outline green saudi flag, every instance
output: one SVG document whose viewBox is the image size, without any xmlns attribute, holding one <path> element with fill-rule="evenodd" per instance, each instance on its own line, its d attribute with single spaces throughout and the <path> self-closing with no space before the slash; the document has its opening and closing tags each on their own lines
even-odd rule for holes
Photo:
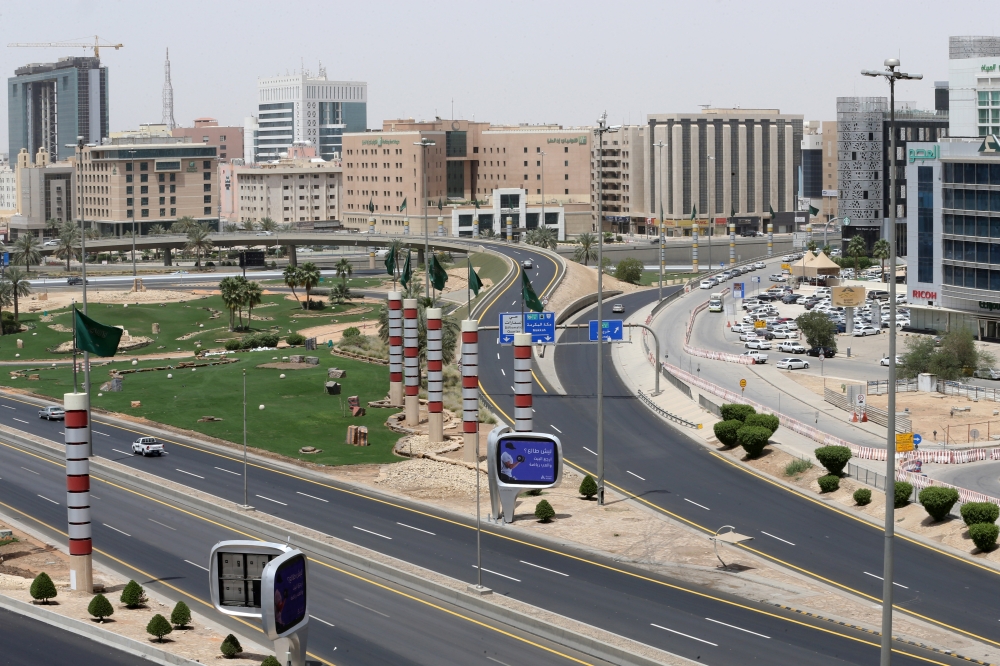
<svg viewBox="0 0 1000 666">
<path fill-rule="evenodd" d="M 368 207 L 369 212 L 373 214 L 375 209 L 372 198 L 370 198 L 370 201 Z"/>
<path fill-rule="evenodd" d="M 731 217 L 736 217 L 736 213 L 734 205 L 732 208 L 731 206 Z"/>
<path fill-rule="evenodd" d="M 430 266 L 430 276 L 431 282 L 435 289 L 439 291 L 443 290 L 448 279 L 447 273 L 440 263 L 436 254 L 432 254 Z"/>
<path fill-rule="evenodd" d="M 691 220 L 693 221 L 697 219 L 697 215 L 696 206 L 693 205 L 692 208 Z"/>
<path fill-rule="evenodd" d="M 769 211 L 771 220 L 774 220 L 775 216 L 775 213 L 772 206 L 769 205 Z"/>
<path fill-rule="evenodd" d="M 400 282 L 404 289 L 408 287 L 412 277 L 411 260 L 411 254 L 409 250 L 407 250 L 406 258 L 402 273 L 400 278 Z"/>
<path fill-rule="evenodd" d="M 407 209 L 407 198 L 404 198 L 404 199 L 399 209 L 400 213 L 401 212 Z"/>
<path fill-rule="evenodd" d="M 816 208 L 810 205 L 809 210 L 809 214 L 810 216 L 814 216 L 818 215 L 820 211 Z"/>
<path fill-rule="evenodd" d="M 468 266 L 468 284 L 470 289 L 478 296 L 479 292 L 483 285 L 482 281 L 474 269 L 470 259 Z"/>
<path fill-rule="evenodd" d="M 396 267 L 396 249 L 395 245 L 391 245 L 385 259 L 385 265 L 387 272 L 390 276 L 394 276 Z"/>
<path fill-rule="evenodd" d="M 542 312 L 545 308 L 534 291 L 527 273 L 522 270 L 522 299 L 526 308 L 536 312 Z"/>
<path fill-rule="evenodd" d="M 85 351 L 104 357 L 114 356 L 117 350 L 123 332 L 120 328 L 104 325 L 88 317 L 78 310 L 74 309 L 75 317 L 75 330 L 74 335 L 76 348 Z"/>
</svg>

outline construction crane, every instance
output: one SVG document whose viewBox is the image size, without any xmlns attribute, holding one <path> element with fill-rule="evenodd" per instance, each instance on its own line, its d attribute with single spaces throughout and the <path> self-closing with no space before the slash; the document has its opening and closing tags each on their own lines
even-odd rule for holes
<svg viewBox="0 0 1000 666">
<path fill-rule="evenodd" d="M 93 49 L 95 59 L 99 58 L 100 48 L 102 47 L 118 49 L 122 48 L 124 44 L 116 43 L 102 42 L 100 37 L 95 35 L 93 43 L 78 41 L 50 42 L 46 43 L 8 43 L 8 47 L 50 48 L 81 47 L 87 49 Z"/>
</svg>

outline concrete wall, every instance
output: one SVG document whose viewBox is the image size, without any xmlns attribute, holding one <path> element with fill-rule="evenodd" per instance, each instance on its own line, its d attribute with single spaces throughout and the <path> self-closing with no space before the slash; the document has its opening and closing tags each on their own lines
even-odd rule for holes
<svg viewBox="0 0 1000 666">
<path fill-rule="evenodd" d="M 647 265 L 658 265 L 658 245 L 643 243 L 621 244 L 616 243 L 604 245 L 604 256 L 610 258 L 613 265 L 625 258 L 635 257 Z M 665 253 L 665 262 L 667 266 L 691 265 L 691 238 L 677 238 L 667 242 Z M 767 237 L 743 238 L 737 237 L 736 252 L 738 260 L 767 257 Z M 712 238 L 711 251 L 711 260 L 716 267 L 720 261 L 728 264 L 729 258 L 728 236 L 716 236 Z M 773 252 L 776 257 L 793 252 L 791 235 L 775 236 L 773 246 Z M 708 245 L 704 236 L 699 241 L 699 260 L 702 267 L 707 265 L 709 258 Z M 568 259 L 573 259 L 574 247 L 570 245 L 560 245 L 557 252 Z M 840 237 L 830 233 L 829 243 L 836 248 Z M 813 238 L 818 244 L 822 244 L 822 235 L 817 236 L 814 232 Z"/>
</svg>

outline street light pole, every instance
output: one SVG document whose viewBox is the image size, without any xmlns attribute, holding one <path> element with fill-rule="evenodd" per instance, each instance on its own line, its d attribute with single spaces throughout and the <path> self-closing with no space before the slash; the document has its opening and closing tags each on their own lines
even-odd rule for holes
<svg viewBox="0 0 1000 666">
<path fill-rule="evenodd" d="M 435 142 L 431 141 L 425 137 L 419 142 L 415 142 L 414 145 L 420 146 L 422 155 L 423 185 L 424 236 L 425 244 L 425 252 L 424 256 L 425 270 L 425 298 L 430 298 L 429 235 L 428 237 L 428 226 L 427 203 L 428 198 L 427 185 L 427 166 L 426 149 L 436 145 Z"/>
<path fill-rule="evenodd" d="M 829 225 L 834 222 L 845 219 L 844 217 L 836 217 L 826 221 L 824 228 L 824 247 L 828 246 L 828 240 L 827 242 Z"/>
<path fill-rule="evenodd" d="M 665 191 L 665 171 L 663 160 L 663 149 L 666 145 L 662 140 L 655 145 L 659 150 L 659 166 L 661 174 L 660 183 L 660 197 L 659 201 L 660 205 L 659 240 L 659 282 L 658 301 L 662 301 L 662 293 L 664 269 L 664 256 L 665 252 L 663 204 L 663 198 Z"/>
<path fill-rule="evenodd" d="M 544 160 L 545 152 L 540 152 L 541 172 L 541 218 L 539 228 L 546 228 L 545 223 L 545 213 L 544 208 L 545 204 L 544 191 Z"/>
<path fill-rule="evenodd" d="M 894 503 L 895 475 L 896 371 L 895 362 L 888 365 L 888 415 L 885 495 L 883 592 L 882 605 L 881 666 L 890 666 L 892 657 L 893 563 L 894 529 Z M 896 349 L 896 137 L 894 99 L 895 81 L 921 79 L 921 74 L 908 74 L 897 70 L 900 64 L 898 59 L 890 58 L 884 61 L 885 70 L 863 70 L 861 75 L 886 78 L 890 86 L 890 198 L 889 223 L 890 267 L 889 298 L 890 303 L 889 324 L 889 359 L 895 359 Z"/>
</svg>

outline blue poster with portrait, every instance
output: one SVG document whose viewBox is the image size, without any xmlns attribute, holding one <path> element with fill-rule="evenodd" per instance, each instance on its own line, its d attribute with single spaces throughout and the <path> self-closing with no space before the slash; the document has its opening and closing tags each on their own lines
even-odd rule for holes
<svg viewBox="0 0 1000 666">
<path fill-rule="evenodd" d="M 543 439 L 510 437 L 505 436 L 500 440 L 496 455 L 498 456 L 496 468 L 500 481 L 508 484 L 545 485 L 553 484 L 557 477 L 557 451 L 555 442 Z"/>
</svg>

